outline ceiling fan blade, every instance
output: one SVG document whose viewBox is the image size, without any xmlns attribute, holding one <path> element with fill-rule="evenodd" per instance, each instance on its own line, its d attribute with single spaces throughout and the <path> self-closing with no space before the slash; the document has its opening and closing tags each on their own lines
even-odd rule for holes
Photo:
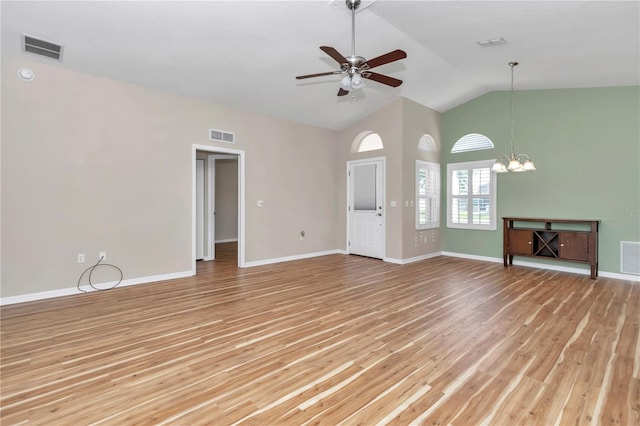
<svg viewBox="0 0 640 426">
<path fill-rule="evenodd" d="M 340 88 L 337 94 L 337 96 L 344 96 L 348 94 L 350 92 L 345 90 L 341 88 Z"/>
<path fill-rule="evenodd" d="M 340 64 L 348 64 L 348 62 L 346 58 L 335 49 L 333 47 L 325 46 L 320 46 L 321 51 L 322 50 L 328 55 Z"/>
<path fill-rule="evenodd" d="M 332 71 L 330 72 L 325 72 L 312 74 L 299 76 L 296 76 L 296 79 L 303 79 L 316 77 L 330 75 L 336 74 L 340 74 L 343 72 L 341 71 Z"/>
<path fill-rule="evenodd" d="M 392 77 L 376 73 L 374 72 L 366 71 L 361 73 L 362 77 L 387 85 L 394 87 L 398 87 L 402 84 L 402 80 L 397 79 Z"/>
<path fill-rule="evenodd" d="M 361 67 L 365 69 L 370 69 L 392 62 L 402 59 L 407 57 L 407 53 L 399 49 L 398 49 L 382 55 L 367 61 Z"/>
</svg>

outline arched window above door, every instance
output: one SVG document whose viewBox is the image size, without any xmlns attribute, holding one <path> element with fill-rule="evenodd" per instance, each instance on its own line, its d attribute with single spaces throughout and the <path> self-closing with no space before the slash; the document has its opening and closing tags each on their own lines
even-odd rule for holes
<svg viewBox="0 0 640 426">
<path fill-rule="evenodd" d="M 375 132 L 371 131 L 364 131 L 357 136 L 354 140 L 352 147 L 352 152 L 364 152 L 378 150 L 383 149 L 384 147 L 382 140 L 379 134 Z"/>
</svg>

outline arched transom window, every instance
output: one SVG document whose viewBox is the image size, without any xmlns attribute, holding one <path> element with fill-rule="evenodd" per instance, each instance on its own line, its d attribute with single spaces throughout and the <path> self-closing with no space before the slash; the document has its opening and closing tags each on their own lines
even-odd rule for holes
<svg viewBox="0 0 640 426">
<path fill-rule="evenodd" d="M 476 133 L 470 133 L 458 139 L 451 149 L 451 153 L 456 153 L 474 151 L 478 150 L 493 149 L 494 145 L 490 139 L 484 135 Z"/>
</svg>

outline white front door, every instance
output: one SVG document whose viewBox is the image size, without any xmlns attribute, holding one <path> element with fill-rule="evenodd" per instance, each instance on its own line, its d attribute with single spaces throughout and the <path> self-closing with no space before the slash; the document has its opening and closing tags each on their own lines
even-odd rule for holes
<svg viewBox="0 0 640 426">
<path fill-rule="evenodd" d="M 349 184 L 349 197 L 348 216 L 349 236 L 348 249 L 349 253 L 381 259 L 384 258 L 385 229 L 384 216 L 384 159 L 349 162 L 348 172 Z"/>
</svg>

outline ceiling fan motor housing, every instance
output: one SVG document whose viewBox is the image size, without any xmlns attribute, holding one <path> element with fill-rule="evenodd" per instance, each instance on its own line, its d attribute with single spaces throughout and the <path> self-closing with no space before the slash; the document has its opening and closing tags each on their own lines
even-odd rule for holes
<svg viewBox="0 0 640 426">
<path fill-rule="evenodd" d="M 345 2 L 347 7 L 352 10 L 354 10 L 358 8 L 361 2 L 361 0 L 346 0 Z"/>
</svg>

